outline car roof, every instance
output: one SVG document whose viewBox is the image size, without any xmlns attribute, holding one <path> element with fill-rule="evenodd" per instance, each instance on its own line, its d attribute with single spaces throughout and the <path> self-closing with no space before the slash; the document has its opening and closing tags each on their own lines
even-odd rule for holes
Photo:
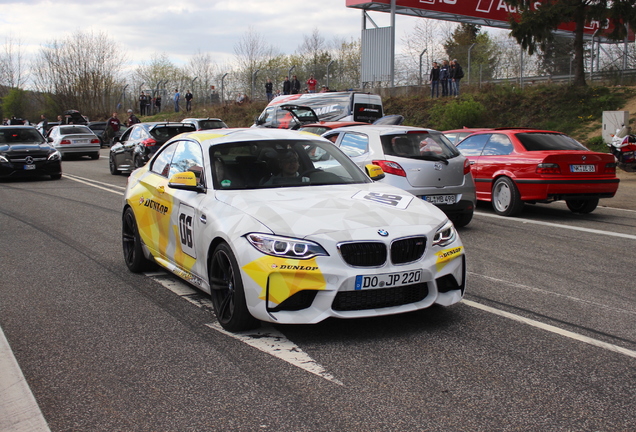
<svg viewBox="0 0 636 432">
<path fill-rule="evenodd" d="M 442 133 L 438 131 L 433 129 L 427 128 L 410 126 L 394 125 L 366 125 L 362 126 L 352 126 L 334 129 L 328 132 L 336 132 L 345 131 L 349 132 L 353 131 L 360 132 L 368 132 L 372 131 L 381 135 L 388 134 L 397 134 L 404 133 L 410 131 L 421 131 L 437 133 Z"/>
<path fill-rule="evenodd" d="M 286 129 L 264 128 L 227 128 L 223 129 L 216 129 L 187 132 L 180 135 L 180 139 L 191 139 L 211 146 L 230 142 L 253 141 L 300 140 L 315 141 L 324 139 L 312 133 L 295 131 Z"/>
<path fill-rule="evenodd" d="M 0 128 L 4 128 L 21 129 L 35 129 L 37 130 L 34 126 L 30 125 L 0 125 Z"/>
<path fill-rule="evenodd" d="M 370 125 L 370 123 L 361 122 L 357 121 L 321 121 L 319 122 L 306 124 L 302 126 L 303 128 L 310 127 L 328 127 L 332 129 L 339 128 L 337 127 L 342 127 Z"/>
<path fill-rule="evenodd" d="M 442 133 L 459 133 L 464 132 L 464 133 L 468 132 L 470 133 L 478 131 L 482 131 L 495 130 L 492 128 L 485 128 L 487 127 L 481 128 L 466 128 L 465 126 L 465 128 L 449 130 L 442 131 Z"/>
<path fill-rule="evenodd" d="M 527 133 L 529 132 L 538 133 L 536 132 L 543 133 L 549 133 L 564 134 L 564 133 L 557 131 L 537 129 L 522 127 L 517 128 L 511 127 L 502 128 L 478 129 L 472 132 L 472 134 L 482 134 L 496 132 L 519 133 L 523 132 Z M 451 132 L 450 130 L 446 132 Z"/>
<path fill-rule="evenodd" d="M 209 120 L 216 121 L 223 121 L 219 118 L 187 118 L 185 119 L 184 119 L 180 122 L 193 121 L 205 121 Z"/>
</svg>

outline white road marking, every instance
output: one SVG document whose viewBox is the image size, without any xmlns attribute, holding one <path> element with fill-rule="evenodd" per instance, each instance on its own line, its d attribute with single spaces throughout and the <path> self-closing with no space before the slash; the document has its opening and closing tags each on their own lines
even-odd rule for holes
<svg viewBox="0 0 636 432">
<path fill-rule="evenodd" d="M 519 322 L 566 337 L 614 352 L 636 358 L 636 351 L 631 350 L 611 344 L 566 330 L 534 320 L 523 317 L 475 302 L 464 299 L 462 303 L 475 308 Z"/>
<path fill-rule="evenodd" d="M 71 180 L 90 186 L 94 187 L 98 189 L 124 196 L 124 192 L 122 192 L 110 189 L 111 188 L 119 188 L 125 190 L 125 187 L 120 186 L 116 185 L 112 185 L 107 183 L 98 182 L 88 179 L 67 174 L 62 174 Z M 110 188 L 100 186 L 96 183 L 106 185 Z"/>
<path fill-rule="evenodd" d="M 476 215 L 490 217 L 508 221 L 547 226 L 578 231 L 590 233 L 636 240 L 636 235 L 627 234 L 609 231 L 586 228 L 569 225 L 559 224 L 547 222 L 531 220 L 530 219 L 514 218 L 480 212 L 475 212 Z"/>
<path fill-rule="evenodd" d="M 339 385 L 344 385 L 295 344 L 289 340 L 281 333 L 270 327 L 265 326 L 256 330 L 238 333 L 227 332 L 217 323 L 205 324 L 212 329 L 229 336 L 304 370 Z M 146 272 L 145 275 L 156 281 L 171 291 L 197 306 L 213 310 L 212 302 L 199 291 L 176 279 L 168 273 L 162 272 Z"/>
<path fill-rule="evenodd" d="M 0 430 L 16 432 L 50 432 L 48 425 L 31 391 L 10 347 L 2 329 L 0 329 Z"/>
<path fill-rule="evenodd" d="M 270 327 L 264 327 L 252 331 L 232 333 L 225 330 L 217 323 L 205 325 L 226 335 L 239 340 L 253 347 L 302 369 L 334 383 L 343 386 L 342 382 L 338 380 L 332 375 L 326 372 L 325 368 L 318 364 L 295 344 L 287 339 L 283 334 Z"/>
<path fill-rule="evenodd" d="M 541 293 L 541 294 L 555 296 L 565 298 L 576 302 L 585 304 L 599 308 L 607 309 L 608 310 L 619 313 L 623 313 L 632 315 L 636 315 L 636 310 L 627 310 L 609 306 L 596 302 L 594 302 L 576 297 L 550 291 L 538 288 L 520 284 L 500 279 L 487 276 L 472 272 L 467 272 L 469 275 L 483 278 L 492 281 L 502 283 L 508 286 Z"/>
</svg>

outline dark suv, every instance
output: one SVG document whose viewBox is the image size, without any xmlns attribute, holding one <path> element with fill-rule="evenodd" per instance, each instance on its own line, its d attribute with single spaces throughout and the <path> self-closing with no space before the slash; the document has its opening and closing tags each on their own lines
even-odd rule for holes
<svg viewBox="0 0 636 432">
<path fill-rule="evenodd" d="M 61 155 L 33 126 L 0 126 L 0 178 L 49 175 L 52 179 L 60 179 L 62 175 Z"/>
<path fill-rule="evenodd" d="M 144 123 L 138 123 L 127 129 L 121 136 L 115 138 L 115 142 L 110 149 L 109 160 L 110 172 L 114 175 L 124 172 L 131 172 L 135 169 L 145 165 L 149 159 L 162 145 L 175 136 L 187 132 L 192 132 L 196 130 L 194 126 L 189 124 L 174 122 L 146 122 Z"/>
</svg>

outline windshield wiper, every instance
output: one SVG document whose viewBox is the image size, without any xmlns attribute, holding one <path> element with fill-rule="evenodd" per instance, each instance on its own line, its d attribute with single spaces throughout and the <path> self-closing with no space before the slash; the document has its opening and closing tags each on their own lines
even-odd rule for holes
<svg viewBox="0 0 636 432">
<path fill-rule="evenodd" d="M 413 157 L 416 159 L 423 160 L 437 161 L 440 161 L 447 165 L 449 164 L 448 160 L 446 157 L 438 155 L 431 154 L 429 155 L 422 155 Z"/>
</svg>

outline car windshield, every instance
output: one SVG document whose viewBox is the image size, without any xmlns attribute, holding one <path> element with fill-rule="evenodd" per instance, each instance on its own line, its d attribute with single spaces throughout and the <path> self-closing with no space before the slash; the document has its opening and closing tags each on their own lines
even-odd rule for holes
<svg viewBox="0 0 636 432">
<path fill-rule="evenodd" d="M 541 151 L 564 150 L 588 151 L 588 149 L 577 141 L 566 135 L 558 133 L 518 133 L 516 136 L 527 151 Z"/>
<path fill-rule="evenodd" d="M 28 128 L 21 129 L 7 128 L 0 128 L 0 144 L 5 143 L 42 143 L 44 140 L 41 134 L 37 130 Z"/>
<path fill-rule="evenodd" d="M 64 127 L 60 127 L 60 135 L 81 134 L 93 134 L 91 130 L 88 127 L 84 126 L 62 126 Z"/>
<path fill-rule="evenodd" d="M 158 126 L 155 126 L 150 132 L 153 137 L 158 140 L 162 141 L 166 141 L 177 135 L 182 133 L 195 131 L 195 127 L 191 125 L 162 125 Z"/>
<path fill-rule="evenodd" d="M 216 129 L 223 128 L 227 128 L 227 126 L 223 121 L 217 120 L 201 120 L 197 123 L 199 123 L 199 127 L 201 130 Z"/>
<path fill-rule="evenodd" d="M 213 165 L 214 188 L 227 190 L 314 186 L 319 185 L 334 185 L 372 182 L 347 156 L 330 143 L 319 140 L 314 141 L 300 140 L 283 140 L 279 141 L 261 141 L 224 144 L 211 147 L 210 154 Z"/>
<path fill-rule="evenodd" d="M 384 135 L 381 138 L 384 154 L 389 155 L 413 159 L 428 160 L 446 160 L 458 156 L 460 153 L 450 141 L 442 133 L 430 133 L 426 131 L 411 131 L 409 132 L 400 134 Z"/>
<path fill-rule="evenodd" d="M 97 123 L 99 124 L 95 124 L 89 125 L 89 128 L 93 130 L 105 130 L 106 126 L 106 123 Z"/>
</svg>

